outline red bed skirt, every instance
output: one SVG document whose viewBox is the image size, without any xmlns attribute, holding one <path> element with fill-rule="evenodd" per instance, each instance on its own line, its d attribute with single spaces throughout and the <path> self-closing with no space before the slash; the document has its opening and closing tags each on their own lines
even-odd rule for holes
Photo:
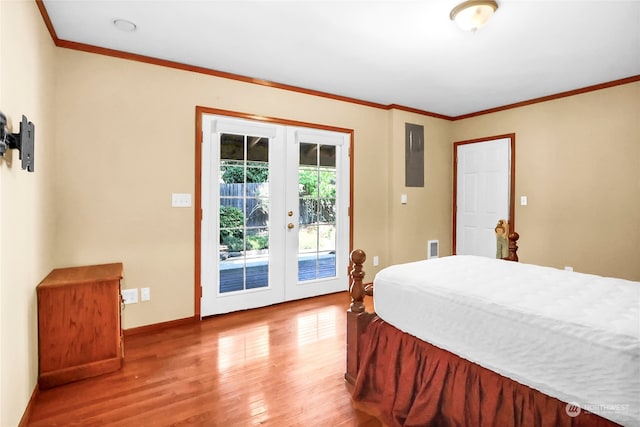
<svg viewBox="0 0 640 427">
<path fill-rule="evenodd" d="M 619 425 L 596 415 L 576 410 L 565 403 L 411 336 L 376 318 L 367 328 L 366 332 L 360 337 L 362 350 L 359 362 L 359 370 L 353 392 L 353 399 L 371 404 L 378 410 L 383 422 L 391 427 L 428 426 L 469 426 L 524 427 L 535 426 L 610 427 Z"/>
</svg>

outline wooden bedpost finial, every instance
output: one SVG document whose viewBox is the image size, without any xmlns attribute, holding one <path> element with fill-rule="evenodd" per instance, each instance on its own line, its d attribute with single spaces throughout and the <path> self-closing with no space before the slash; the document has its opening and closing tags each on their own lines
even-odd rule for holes
<svg viewBox="0 0 640 427">
<path fill-rule="evenodd" d="M 366 255 L 364 251 L 360 249 L 356 249 L 351 252 L 350 257 L 351 262 L 357 265 L 363 265 L 366 260 Z"/>
<path fill-rule="evenodd" d="M 509 234 L 508 238 L 509 240 L 509 254 L 507 258 L 504 258 L 510 261 L 513 261 L 518 262 L 519 260 L 517 253 L 518 248 L 517 243 L 517 242 L 519 238 L 519 234 L 516 232 L 512 232 L 514 233 Z"/>
<path fill-rule="evenodd" d="M 356 313 L 360 313 L 365 311 L 364 299 L 365 295 L 365 291 L 363 281 L 365 274 L 362 268 L 367 256 L 364 251 L 359 249 L 353 250 L 350 255 L 350 259 L 353 264 L 353 267 L 350 272 L 350 287 L 349 289 L 351 297 L 351 301 L 350 310 Z"/>
</svg>

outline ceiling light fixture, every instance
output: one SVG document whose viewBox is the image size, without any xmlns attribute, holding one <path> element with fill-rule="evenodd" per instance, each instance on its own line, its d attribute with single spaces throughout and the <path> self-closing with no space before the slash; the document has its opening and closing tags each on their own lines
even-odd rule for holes
<svg viewBox="0 0 640 427">
<path fill-rule="evenodd" d="M 488 0 L 467 0 L 452 9 L 450 15 L 451 20 L 455 21 L 460 28 L 469 31 L 475 31 L 485 25 L 493 14 L 498 9 L 498 5 L 496 1 Z"/>
<path fill-rule="evenodd" d="M 113 24 L 119 29 L 123 31 L 131 32 L 135 31 L 137 27 L 136 24 L 130 21 L 123 19 L 115 19 L 114 21 L 113 19 Z"/>
</svg>

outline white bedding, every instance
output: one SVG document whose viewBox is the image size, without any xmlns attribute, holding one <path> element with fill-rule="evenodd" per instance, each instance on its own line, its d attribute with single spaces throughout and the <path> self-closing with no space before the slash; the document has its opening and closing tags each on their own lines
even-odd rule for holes
<svg viewBox="0 0 640 427">
<path fill-rule="evenodd" d="M 581 408 L 626 426 L 640 426 L 640 282 L 584 274 L 526 264 L 472 256 L 452 256 L 387 267 L 378 273 L 374 281 L 374 298 L 375 310 L 379 317 L 399 329 L 512 379 L 565 402 L 578 403 Z"/>
</svg>

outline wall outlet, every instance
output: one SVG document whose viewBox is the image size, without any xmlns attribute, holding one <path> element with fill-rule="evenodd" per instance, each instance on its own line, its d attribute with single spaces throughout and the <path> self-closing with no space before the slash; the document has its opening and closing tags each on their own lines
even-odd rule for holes
<svg viewBox="0 0 640 427">
<path fill-rule="evenodd" d="M 124 304 L 129 304 L 138 303 L 138 290 L 139 289 L 136 288 L 132 289 L 125 289 L 121 290 L 121 294 L 123 299 Z"/>
<path fill-rule="evenodd" d="M 141 288 L 141 301 L 149 301 L 150 299 L 150 288 L 146 287 L 147 288 Z"/>
<path fill-rule="evenodd" d="M 373 257 L 373 265 L 374 267 L 379 265 L 379 258 L 377 255 Z"/>
</svg>

